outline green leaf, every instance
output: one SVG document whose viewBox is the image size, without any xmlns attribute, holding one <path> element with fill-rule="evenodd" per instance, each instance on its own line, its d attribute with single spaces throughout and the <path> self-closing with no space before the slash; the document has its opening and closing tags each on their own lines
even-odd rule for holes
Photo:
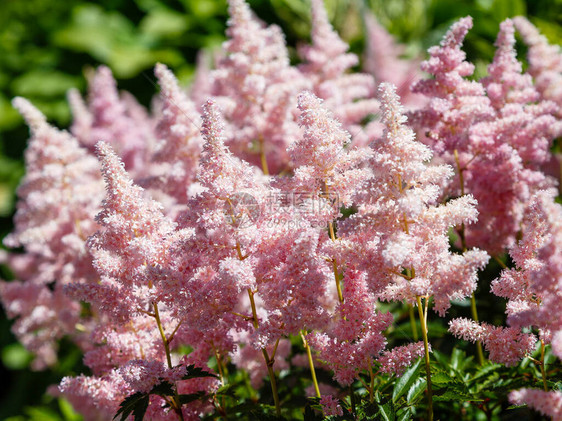
<svg viewBox="0 0 562 421">
<path fill-rule="evenodd" d="M 444 385 L 453 381 L 455 380 L 446 372 L 441 370 L 434 370 L 436 371 L 432 371 L 431 376 L 432 383 L 436 385 Z"/>
<path fill-rule="evenodd" d="M 386 421 L 394 421 L 395 419 L 395 413 L 392 401 L 390 401 L 385 404 L 379 407 L 379 413 L 382 419 Z"/>
<path fill-rule="evenodd" d="M 33 355 L 26 350 L 21 344 L 17 343 L 13 343 L 5 346 L 2 350 L 2 363 L 8 368 L 12 370 L 20 370 L 26 368 L 33 358 Z"/>
<path fill-rule="evenodd" d="M 402 409 L 398 411 L 397 416 L 397 421 L 403 421 L 410 420 L 413 418 L 411 408 L 407 407 L 406 408 L 402 408 Z"/>
<path fill-rule="evenodd" d="M 71 88 L 81 88 L 81 78 L 58 71 L 42 70 L 32 70 L 13 80 L 11 85 L 12 91 L 17 95 L 28 97 L 34 97 L 39 96 L 46 97 L 63 96 Z"/>
<path fill-rule="evenodd" d="M 410 388 L 407 393 L 407 401 L 408 405 L 414 405 L 417 399 L 421 396 L 425 390 L 427 386 L 427 380 L 420 377 L 414 382 Z"/>
<path fill-rule="evenodd" d="M 180 35 L 188 29 L 188 16 L 172 10 L 164 8 L 158 8 L 153 10 L 141 21 L 140 26 L 141 32 L 156 38 L 169 38 Z"/>
<path fill-rule="evenodd" d="M 60 398 L 58 400 L 58 404 L 60 411 L 62 414 L 65 421 L 78 421 L 82 420 L 82 416 L 75 411 L 74 410 L 72 406 L 66 399 Z"/>
<path fill-rule="evenodd" d="M 121 416 L 120 421 L 126 421 L 128 417 L 132 414 L 134 415 L 134 420 L 142 421 L 143 418 L 149 403 L 149 394 L 137 392 L 125 398 L 121 403 L 118 411 L 113 419 L 116 419 L 120 414 Z"/>
<path fill-rule="evenodd" d="M 397 381 L 395 385 L 393 390 L 392 401 L 395 402 L 403 395 L 405 394 L 414 382 L 418 377 L 418 372 L 421 365 L 422 358 L 419 358 L 416 363 L 405 372 Z"/>
</svg>

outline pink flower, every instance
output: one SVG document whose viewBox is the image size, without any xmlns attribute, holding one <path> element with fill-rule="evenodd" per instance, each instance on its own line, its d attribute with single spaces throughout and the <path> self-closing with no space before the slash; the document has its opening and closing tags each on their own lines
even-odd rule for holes
<svg viewBox="0 0 562 421">
<path fill-rule="evenodd" d="M 320 401 L 320 405 L 322 406 L 324 415 L 327 416 L 343 416 L 343 410 L 338 400 L 331 395 L 323 395 Z"/>
</svg>

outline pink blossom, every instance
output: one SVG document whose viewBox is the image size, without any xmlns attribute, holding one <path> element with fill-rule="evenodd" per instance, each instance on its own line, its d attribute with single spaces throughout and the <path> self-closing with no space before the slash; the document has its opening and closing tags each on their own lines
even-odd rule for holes
<svg viewBox="0 0 562 421">
<path fill-rule="evenodd" d="M 323 395 L 320 401 L 320 405 L 322 406 L 323 412 L 325 416 L 343 416 L 343 410 L 339 403 L 340 402 L 331 395 Z"/>
<path fill-rule="evenodd" d="M 416 358 L 423 356 L 424 352 L 424 347 L 423 342 L 416 342 L 418 343 L 413 343 L 403 346 L 395 347 L 389 351 L 385 351 L 377 360 L 381 366 L 379 372 L 393 374 L 400 376 L 408 366 L 409 367 Z"/>
<path fill-rule="evenodd" d="M 483 343 L 486 349 L 489 353 L 490 360 L 510 366 L 517 364 L 522 358 L 534 351 L 537 339 L 534 335 L 526 333 L 522 333 L 520 329 L 511 327 L 507 328 L 501 327 L 495 327 L 485 323 L 479 323 L 463 318 L 450 320 L 449 329 L 454 336 L 473 342 L 479 341 Z"/>
<path fill-rule="evenodd" d="M 537 411 L 546 416 L 551 417 L 553 421 L 558 421 L 562 420 L 562 393 L 558 391 L 546 391 L 534 389 L 523 388 L 518 390 L 512 391 L 509 395 L 510 402 L 516 405 L 526 404 Z"/>
</svg>

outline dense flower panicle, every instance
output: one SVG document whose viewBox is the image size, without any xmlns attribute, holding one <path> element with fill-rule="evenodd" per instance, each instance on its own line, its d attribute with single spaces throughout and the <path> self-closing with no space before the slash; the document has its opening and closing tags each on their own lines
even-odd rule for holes
<svg viewBox="0 0 562 421">
<path fill-rule="evenodd" d="M 412 107 L 422 104 L 423 97 L 411 92 L 410 85 L 420 77 L 419 64 L 418 59 L 412 59 L 408 60 L 401 58 L 405 51 L 405 46 L 397 43 L 391 34 L 380 24 L 372 13 L 367 12 L 364 17 L 366 29 L 366 38 L 367 42 L 365 58 L 363 66 L 365 71 L 373 75 L 377 84 L 384 82 L 393 83 L 397 88 L 397 92 L 402 102 L 405 106 Z"/>
<path fill-rule="evenodd" d="M 514 23 L 524 42 L 528 48 L 527 58 L 529 65 L 528 71 L 535 80 L 535 87 L 541 95 L 543 99 L 554 101 L 558 104 L 557 113 L 559 117 L 561 116 L 560 105 L 562 105 L 562 53 L 559 45 L 550 45 L 545 36 L 541 35 L 537 28 L 524 17 L 518 16 L 513 19 Z"/>
<path fill-rule="evenodd" d="M 481 82 L 485 87 L 492 106 L 498 111 L 507 103 L 516 103 L 523 104 L 531 102 L 535 102 L 539 99 L 539 95 L 533 85 L 531 75 L 522 72 L 522 66 L 516 57 L 516 52 L 514 48 L 515 42 L 515 28 L 512 20 L 507 19 L 500 24 L 500 29 L 496 39 L 495 45 L 497 49 L 493 61 L 488 67 L 489 76 L 483 78 Z"/>
<path fill-rule="evenodd" d="M 499 255 L 514 243 L 525 206 L 536 189 L 548 187 L 553 183 L 539 169 L 550 157 L 549 147 L 555 132 L 554 104 L 546 101 L 537 102 L 540 98 L 532 83 L 530 75 L 522 72 L 522 67 L 516 58 L 513 21 L 509 20 L 502 22 L 496 43 L 497 49 L 493 63 L 489 67 L 489 75 L 478 82 L 464 79 L 472 74 L 473 66 L 465 61 L 465 55 L 459 47 L 471 24 L 470 18 L 464 18 L 454 25 L 439 46 L 430 48 L 431 58 L 421 66 L 435 78 L 418 82 L 413 89 L 430 97 L 429 105 L 413 114 L 417 126 L 429 131 L 428 141 L 434 151 L 446 162 L 456 167 L 456 177 L 446 190 L 446 196 L 455 197 L 465 193 L 471 193 L 478 202 L 479 220 L 464 232 L 466 246 L 483 248 L 492 255 Z"/>
<path fill-rule="evenodd" d="M 386 127 L 382 139 L 372 143 L 373 155 L 370 164 L 373 176 L 368 182 L 367 188 L 358 195 L 358 212 L 342 224 L 342 248 L 347 249 L 348 261 L 356 267 L 367 272 L 373 291 L 388 300 L 405 300 L 415 302 L 417 296 L 433 295 L 435 302 L 434 309 L 442 315 L 450 305 L 449 300 L 467 296 L 476 288 L 477 270 L 485 265 L 488 259 L 487 254 L 477 249 L 461 255 L 454 255 L 449 250 L 447 232 L 450 227 L 475 221 L 477 215 L 474 198 L 468 196 L 451 201 L 445 205 L 437 205 L 442 185 L 451 174 L 450 167 L 426 165 L 432 154 L 427 146 L 415 141 L 413 131 L 405 125 L 406 120 L 394 88 L 391 84 L 381 84 L 379 89 L 382 108 L 382 120 Z M 411 274 L 405 278 L 401 274 L 405 268 Z"/>
<path fill-rule="evenodd" d="M 223 46 L 225 57 L 220 60 L 212 74 L 213 87 L 211 93 L 222 106 L 226 119 L 232 126 L 232 136 L 229 132 L 228 145 L 235 155 L 265 169 L 264 159 L 273 174 L 285 169 L 289 163 L 286 148 L 298 134 L 298 128 L 293 114 L 296 94 L 308 86 L 308 82 L 295 67 L 290 66 L 288 53 L 283 35 L 279 27 L 272 25 L 267 27 L 255 17 L 244 0 L 229 0 L 228 40 Z"/>
<path fill-rule="evenodd" d="M 101 142 L 96 146 L 107 188 L 107 196 L 103 203 L 103 209 L 95 218 L 103 228 L 88 240 L 88 245 L 94 258 L 94 264 L 101 277 L 100 282 L 74 286 L 89 298 L 88 302 L 94 302 L 102 308 L 104 312 L 117 320 L 125 320 L 143 310 L 150 309 L 150 303 L 156 290 L 151 287 L 159 281 L 157 267 L 162 264 L 166 247 L 174 237 L 175 224 L 163 215 L 161 205 L 144 197 L 143 189 L 135 185 L 126 172 L 122 162 L 115 154 L 109 145 Z"/>
<path fill-rule="evenodd" d="M 431 58 L 421 63 L 421 69 L 434 77 L 418 81 L 412 87 L 412 92 L 423 94 L 429 98 L 429 102 L 420 110 L 413 113 L 412 117 L 413 125 L 429 131 L 427 140 L 431 145 L 434 152 L 439 155 L 447 152 L 451 153 L 456 149 L 464 153 L 469 147 L 469 127 L 476 122 L 489 120 L 495 116 L 489 100 L 485 94 L 484 87 L 478 82 L 465 79 L 473 73 L 475 66 L 465 60 L 466 54 L 461 50 L 462 43 L 468 31 L 472 26 L 472 18 L 466 17 L 455 23 L 447 33 L 439 46 L 431 47 L 428 51 Z"/>
<path fill-rule="evenodd" d="M 377 358 L 377 361 L 380 365 L 380 372 L 384 373 L 393 374 L 399 376 L 403 373 L 405 369 L 411 365 L 413 361 L 424 354 L 424 346 L 423 342 L 409 343 L 408 345 L 396 347 L 388 351 L 385 351 L 381 356 Z"/>
<path fill-rule="evenodd" d="M 328 417 L 331 416 L 343 416 L 343 410 L 338 400 L 331 395 L 323 395 L 319 403 L 322 407 L 323 414 Z"/>
<path fill-rule="evenodd" d="M 417 141 L 393 84 L 381 83 L 377 100 L 373 75 L 348 73 L 359 62 L 330 24 L 323 0 L 312 0 L 312 42 L 298 50 L 303 62 L 292 67 L 281 29 L 260 23 L 244 0 L 229 0 L 228 38 L 213 70 L 200 66 L 200 86 L 183 93 L 173 73 L 161 63 L 154 69 L 162 91 L 152 116 L 128 93 L 119 93 L 109 69 L 101 66 L 92 78 L 87 102 L 74 90 L 68 96 L 74 118 L 70 134 L 50 127 L 41 113 L 21 97 L 13 101 L 30 126 L 32 136 L 26 155 L 27 174 L 20 186 L 14 232 L 4 239 L 8 247 L 23 247 L 23 254 L 0 253 L 0 262 L 11 264 L 17 280 L 0 283 L 0 297 L 19 340 L 36 355 L 34 369 L 56 363 L 56 341 L 66 335 L 81 348 L 91 376 L 65 377 L 55 394 L 66 397 L 88 420 L 112 419 L 126 396 L 149 392 L 162 381 L 171 384 L 174 395 L 167 398 L 152 394 L 144 418 L 164 421 L 176 419 L 195 420 L 220 406 L 206 397 L 174 408 L 185 395 L 217 392 L 219 378 L 209 377 L 181 380 L 190 364 L 207 371 L 212 357 L 223 379 L 223 367 L 230 362 L 249 373 L 252 386 L 258 389 L 269 374 L 290 368 L 291 337 L 302 336 L 312 351 L 316 367 L 333 371 L 334 379 L 342 386 L 352 385 L 365 370 L 400 376 L 425 350 L 422 341 L 385 350 L 392 314 L 377 310 L 379 300 L 417 304 L 421 298 L 443 317 L 453 301 L 470 297 L 490 254 L 500 256 L 507 248 L 516 267 L 504 270 L 492 284 L 492 293 L 507 299 L 507 328 L 456 318 L 449 323 L 455 337 L 483 343 L 492 360 L 512 366 L 534 350 L 537 339 L 528 329 L 537 329 L 542 342 L 551 345 L 553 354 L 562 358 L 562 207 L 555 203 L 554 181 L 540 170 L 550 158 L 551 140 L 561 132 L 558 105 L 559 55 L 523 17 L 514 19 L 529 46 L 529 74 L 524 73 L 515 53 L 514 22 L 502 22 L 488 76 L 478 81 L 469 80 L 475 70 L 460 47 L 472 23 L 470 16 L 457 21 L 420 67 L 431 76 L 414 84 L 412 93 L 401 92 L 406 105 L 421 104 L 422 108 L 409 114 L 413 128 L 427 134 Z M 403 49 L 368 15 L 370 46 L 366 67 L 380 81 L 393 80 L 404 88 L 416 74 L 413 64 L 398 59 Z M 512 403 L 524 403 L 561 420 L 561 394 L 522 389 L 511 393 Z M 343 416 L 336 389 L 321 384 L 323 415 Z M 449 235 L 457 230 L 462 253 L 451 252 Z M 291 364 L 303 367 L 304 354 L 298 354 Z M 376 112 L 382 117 L 364 125 L 365 118 Z"/>
<path fill-rule="evenodd" d="M 512 326 L 521 327 L 532 326 L 538 328 L 544 342 L 548 343 L 562 331 L 562 310 L 559 305 L 562 288 L 562 271 L 560 267 L 560 255 L 562 248 L 562 207 L 554 201 L 556 193 L 553 189 L 538 192 L 530 203 L 525 220 L 522 241 L 510 251 L 517 263 L 517 273 L 512 270 L 505 270 L 499 280 L 493 282 L 492 287 L 495 294 L 508 297 L 508 323 Z M 562 355 L 558 341 L 553 348 L 555 355 Z"/>
<path fill-rule="evenodd" d="M 48 124 L 44 116 L 28 102 L 22 98 L 16 98 L 13 103 L 29 124 L 32 136 L 25 157 L 27 173 L 18 189 L 19 200 L 14 220 L 15 230 L 3 240 L 8 247 L 24 247 L 24 254 L 7 254 L 6 259 L 20 280 L 0 284 L 0 294 L 4 305 L 11 318 L 18 318 L 12 329 L 26 347 L 37 355 L 33 364 L 34 368 L 43 368 L 56 362 L 56 341 L 65 335 L 71 335 L 78 342 L 81 335 L 75 326 L 80 322 L 80 304 L 65 295 L 63 289 L 68 282 L 96 278 L 90 257 L 85 247 L 85 239 L 98 228 L 92 217 L 98 210 L 103 194 L 103 184 L 99 175 L 98 163 L 69 133 L 58 130 Z"/>
<path fill-rule="evenodd" d="M 149 185 L 172 196 L 180 204 L 185 204 L 189 194 L 189 190 L 195 180 L 200 152 L 202 147 L 202 140 L 199 130 L 201 122 L 200 115 L 196 110 L 195 105 L 181 89 L 173 73 L 164 64 L 157 64 L 155 70 L 161 89 L 161 115 L 156 128 L 159 142 L 155 148 L 153 160 L 163 164 L 159 174 L 150 181 Z"/>
<path fill-rule="evenodd" d="M 493 121 L 474 124 L 470 131 L 471 151 L 460 159 L 465 178 L 465 191 L 472 192 L 478 201 L 481 216 L 476 224 L 467 230 L 466 239 L 469 246 L 477 245 L 484 248 L 492 254 L 498 255 L 513 244 L 521 223 L 525 206 L 536 189 L 548 187 L 552 183 L 538 168 L 550 159 L 550 148 L 556 119 L 552 114 L 555 108 L 554 104 L 546 101 L 538 102 L 539 95 L 532 83 L 531 75 L 522 72 L 522 67 L 516 58 L 513 22 L 508 19 L 501 24 L 496 43 L 497 49 L 494 60 L 488 69 L 489 76 L 481 80 L 498 115 Z"/>
<path fill-rule="evenodd" d="M 351 198 L 367 179 L 370 174 L 368 170 L 359 166 L 369 158 L 369 151 L 355 148 L 348 148 L 351 136 L 333 116 L 331 112 L 323 105 L 323 101 L 311 93 L 305 91 L 298 96 L 298 104 L 301 111 L 300 124 L 304 130 L 302 138 L 292 144 L 289 150 L 295 165 L 295 173 L 291 182 L 295 191 L 311 193 L 330 202 L 336 202 L 330 219 L 335 219 L 339 214 L 339 206 L 351 206 Z"/>
<path fill-rule="evenodd" d="M 392 313 L 384 313 L 376 311 L 376 298 L 369 290 L 364 274 L 353 270 L 346 270 L 344 277 L 343 303 L 338 304 L 334 323 L 327 333 L 315 333 L 307 335 L 309 342 L 319 353 L 319 359 L 324 360 L 334 372 L 334 378 L 343 386 L 350 385 L 362 370 L 368 370 L 373 359 L 381 353 L 386 345 L 386 340 L 382 332 L 393 322 Z"/>
<path fill-rule="evenodd" d="M 116 84 L 110 69 L 104 66 L 100 66 L 90 81 L 87 109 L 79 99 L 77 94 L 72 94 L 73 114 L 77 117 L 76 122 L 71 128 L 73 135 L 77 137 L 81 144 L 93 151 L 95 145 L 99 140 L 104 139 L 109 142 L 122 158 L 127 168 L 135 178 L 140 177 L 146 177 L 150 152 L 154 146 L 156 137 L 154 131 L 156 124 L 130 94 L 119 95 Z"/>
<path fill-rule="evenodd" d="M 450 332 L 456 337 L 473 342 L 479 341 L 484 344 L 486 351 L 488 351 L 490 360 L 510 366 L 516 365 L 524 357 L 534 351 L 537 340 L 533 334 L 526 333 L 522 333 L 519 328 L 507 327 L 495 327 L 485 323 L 479 323 L 463 318 L 458 318 L 450 321 L 449 326 Z"/>
<path fill-rule="evenodd" d="M 370 140 L 361 126 L 361 121 L 371 114 L 376 114 L 378 110 L 378 102 L 373 97 L 375 93 L 375 80 L 371 75 L 360 73 L 348 74 L 348 70 L 357 64 L 359 60 L 355 54 L 347 52 L 349 48 L 348 44 L 344 42 L 330 24 L 324 4 L 324 0 L 311 0 L 312 18 L 311 45 L 302 45 L 298 51 L 303 62 L 299 68 L 307 80 L 311 81 L 312 86 L 308 87 L 316 96 L 325 100 L 326 105 L 349 132 L 353 134 L 353 142 L 357 145 L 366 145 Z M 375 121 L 372 125 L 379 126 Z"/>
<path fill-rule="evenodd" d="M 515 405 L 521 405 L 525 404 L 544 415 L 552 418 L 552 421 L 562 421 L 562 393 L 559 391 L 546 391 L 534 389 L 523 388 L 518 390 L 512 391 L 509 395 L 509 401 Z"/>
</svg>

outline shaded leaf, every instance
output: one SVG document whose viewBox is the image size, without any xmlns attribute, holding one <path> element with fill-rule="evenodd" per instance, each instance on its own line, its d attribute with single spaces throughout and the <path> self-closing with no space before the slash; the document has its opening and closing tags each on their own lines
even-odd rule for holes
<svg viewBox="0 0 562 421">
<path fill-rule="evenodd" d="M 417 400 L 424 392 L 427 386 L 427 382 L 425 378 L 418 378 L 411 386 L 407 393 L 407 401 L 408 405 L 414 404 Z"/>
<path fill-rule="evenodd" d="M 406 370 L 404 374 L 398 379 L 394 387 L 392 397 L 393 402 L 396 402 L 401 396 L 405 394 L 414 382 L 418 377 L 419 369 L 421 365 L 421 359 L 420 357 L 413 366 Z"/>
<path fill-rule="evenodd" d="M 203 369 L 194 365 L 190 365 L 186 367 L 186 375 L 182 376 L 182 380 L 186 380 L 196 378 L 206 377 L 210 377 L 219 378 L 216 374 L 206 371 Z"/>
<path fill-rule="evenodd" d="M 142 421 L 143 418 L 149 403 L 149 395 L 145 393 L 137 392 L 125 398 L 121 404 L 116 414 L 113 419 L 115 419 L 121 415 L 120 421 L 126 421 L 129 416 L 133 414 L 135 421 Z"/>
</svg>

